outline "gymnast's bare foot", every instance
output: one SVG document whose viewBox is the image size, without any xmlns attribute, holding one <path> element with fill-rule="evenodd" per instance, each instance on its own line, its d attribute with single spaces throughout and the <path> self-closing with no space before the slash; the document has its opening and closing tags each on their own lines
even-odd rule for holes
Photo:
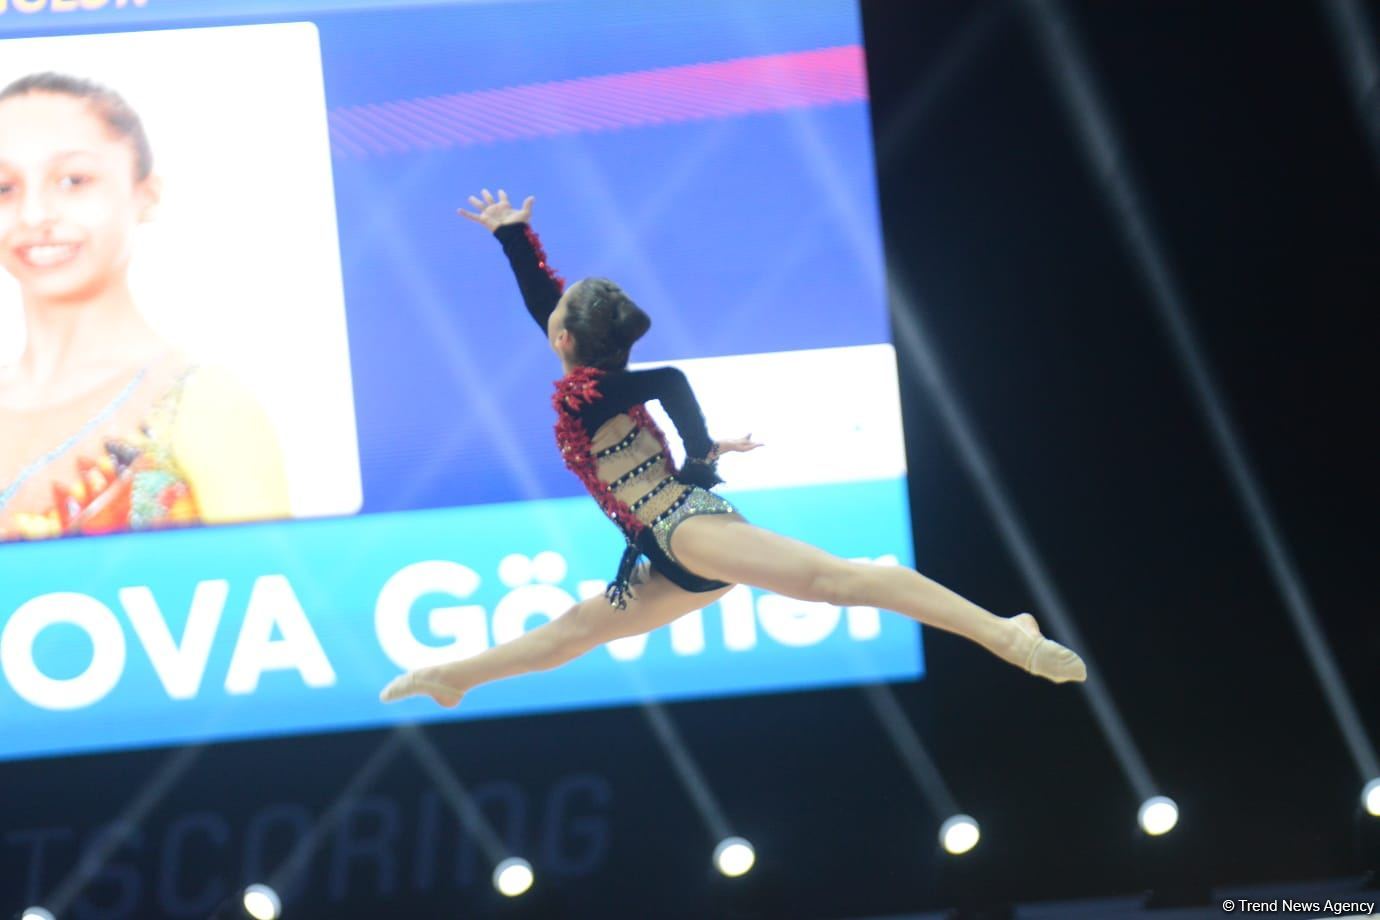
<svg viewBox="0 0 1380 920">
<path fill-rule="evenodd" d="M 1037 637 L 1041 637 L 1042 633 L 1035 618 L 1029 613 L 1020 613 L 1008 619 L 1027 632 Z"/>
<path fill-rule="evenodd" d="M 427 695 L 442 707 L 451 708 L 457 706 L 463 696 L 464 692 L 439 680 L 435 668 L 421 668 L 401 675 L 388 684 L 379 695 L 382 702 L 393 702 L 417 695 Z"/>
<path fill-rule="evenodd" d="M 1061 644 L 1043 637 L 1036 620 L 1027 612 L 1008 618 L 1010 622 L 1026 635 L 1022 644 L 1024 649 L 1021 659 L 1023 670 L 1057 683 L 1086 681 L 1087 667 L 1079 655 Z"/>
</svg>

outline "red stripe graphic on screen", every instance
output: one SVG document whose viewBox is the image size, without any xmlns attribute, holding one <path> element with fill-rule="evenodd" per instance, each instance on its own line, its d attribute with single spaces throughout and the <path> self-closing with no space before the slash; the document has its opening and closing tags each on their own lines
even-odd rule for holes
<svg viewBox="0 0 1380 920">
<path fill-rule="evenodd" d="M 867 90 L 863 51 L 859 44 L 822 49 L 664 68 L 643 71 L 340 108 L 330 111 L 331 146 L 339 156 L 369 156 L 700 120 L 867 100 Z"/>
</svg>

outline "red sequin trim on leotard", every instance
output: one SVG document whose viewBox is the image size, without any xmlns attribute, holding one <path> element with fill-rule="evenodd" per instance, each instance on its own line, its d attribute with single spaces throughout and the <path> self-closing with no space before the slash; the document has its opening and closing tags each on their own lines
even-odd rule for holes
<svg viewBox="0 0 1380 920">
<path fill-rule="evenodd" d="M 579 478 L 603 509 L 628 536 L 636 537 L 646 526 L 625 502 L 618 499 L 609 485 L 599 478 L 591 440 L 579 415 L 580 409 L 600 399 L 599 382 L 606 373 L 598 368 L 582 366 L 556 382 L 553 404 L 559 414 L 555 429 L 556 439 L 566 466 Z M 643 404 L 635 404 L 625 411 L 635 424 L 653 434 L 660 444 L 662 457 L 670 475 L 675 476 L 678 472 L 665 435 Z"/>
<path fill-rule="evenodd" d="M 555 383 L 553 402 L 558 414 L 555 432 L 564 463 L 579 478 L 609 517 L 630 537 L 635 537 L 645 527 L 628 505 L 617 498 L 608 484 L 599 478 L 589 436 L 579 416 L 580 408 L 602 398 L 597 385 L 605 372 L 596 368 L 583 366 L 575 369 Z"/>
<path fill-rule="evenodd" d="M 565 287 L 565 280 L 553 270 L 548 263 L 545 251 L 538 236 L 529 224 L 523 223 L 524 233 L 535 254 L 539 268 L 550 278 L 558 292 L 563 292 Z"/>
</svg>

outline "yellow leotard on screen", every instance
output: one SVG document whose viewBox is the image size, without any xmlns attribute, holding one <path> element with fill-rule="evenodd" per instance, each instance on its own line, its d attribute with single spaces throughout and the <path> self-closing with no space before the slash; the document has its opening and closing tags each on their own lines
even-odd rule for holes
<svg viewBox="0 0 1380 920">
<path fill-rule="evenodd" d="M 127 410 L 116 414 L 6 491 L 9 507 L 0 507 L 0 539 L 38 539 L 76 534 L 93 534 L 201 523 L 214 524 L 284 518 L 291 513 L 283 456 L 275 428 L 256 398 L 227 371 L 216 366 L 183 366 L 183 370 L 135 376 L 139 385 L 121 394 Z M 34 428 L 34 417 L 0 418 L 0 426 L 22 431 Z M 56 427 L 44 434 L 48 441 L 61 441 L 65 433 Z"/>
</svg>

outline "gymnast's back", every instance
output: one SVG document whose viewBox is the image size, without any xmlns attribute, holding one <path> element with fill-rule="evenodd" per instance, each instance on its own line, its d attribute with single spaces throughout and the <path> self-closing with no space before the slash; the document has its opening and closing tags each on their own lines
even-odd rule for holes
<svg viewBox="0 0 1380 920">
<path fill-rule="evenodd" d="M 584 439 L 571 432 L 562 445 L 568 464 L 573 452 L 588 453 L 594 462 L 592 471 L 641 517 L 675 501 L 689 484 L 709 488 L 720 482 L 711 454 L 714 444 L 686 375 L 676 367 L 665 366 L 638 370 L 577 367 L 558 383 L 557 407 L 578 420 Z M 548 264 L 539 240 L 526 222 L 501 225 L 493 231 L 510 263 L 528 311 L 543 333 L 548 335 L 548 325 L 564 290 L 564 283 Z M 685 447 L 686 462 L 684 470 L 675 470 L 664 435 L 645 410 L 644 403 L 657 400 L 673 422 Z"/>
</svg>

